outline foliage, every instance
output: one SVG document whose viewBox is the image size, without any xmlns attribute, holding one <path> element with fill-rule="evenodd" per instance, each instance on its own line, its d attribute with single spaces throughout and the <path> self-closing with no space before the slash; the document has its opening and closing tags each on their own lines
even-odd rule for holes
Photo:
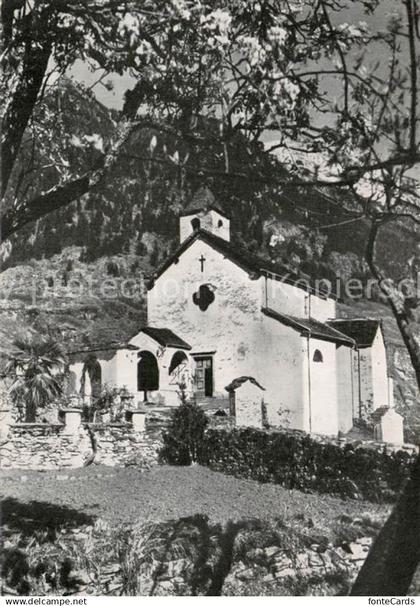
<svg viewBox="0 0 420 606">
<path fill-rule="evenodd" d="M 44 337 L 29 334 L 14 341 L 14 350 L 10 354 L 5 373 L 14 380 L 9 394 L 19 409 L 24 404 L 26 421 L 34 423 L 38 408 L 46 406 L 62 395 L 63 391 L 66 360 L 62 346 L 50 336 Z"/>
<path fill-rule="evenodd" d="M 207 418 L 203 410 L 198 407 L 195 403 L 184 401 L 175 411 L 168 431 L 163 435 L 164 443 L 161 453 L 162 460 L 171 464 L 182 465 L 189 465 L 199 460 L 204 436 L 204 432 L 208 422 Z"/>
<path fill-rule="evenodd" d="M 309 10 L 302 23 L 294 25 L 295 7 L 279 2 L 264 2 L 264 9 L 256 13 L 235 0 L 225 0 L 216 6 L 208 0 L 198 4 L 189 0 L 168 3 L 164 0 L 150 0 L 140 3 L 127 0 L 92 0 L 82 10 L 78 2 L 58 3 L 52 0 L 41 0 L 32 4 L 7 0 L 2 16 L 5 44 L 0 85 L 4 102 L 1 107 L 3 137 L 2 162 L 4 209 L 2 232 L 4 238 L 31 221 L 69 203 L 92 189 L 115 162 L 123 144 L 152 126 L 159 132 L 172 132 L 178 141 L 187 143 L 187 147 L 163 151 L 165 161 L 182 171 L 194 145 L 204 141 L 195 131 L 200 117 L 213 118 L 217 112 L 224 116 L 223 137 L 227 146 L 232 133 L 244 130 L 257 137 L 263 127 L 274 122 L 290 129 L 295 122 L 306 118 L 305 100 L 312 98 L 307 86 L 302 88 L 288 76 L 292 65 L 302 63 L 314 50 L 296 49 L 288 43 L 303 28 L 314 46 L 318 46 L 315 13 Z M 56 87 L 57 75 L 66 74 L 79 58 L 98 73 L 98 86 L 108 75 L 129 73 L 134 85 L 132 89 L 126 91 L 120 112 L 114 112 L 115 129 L 104 137 L 91 127 L 87 130 L 62 128 L 60 138 L 49 136 L 61 114 L 42 105 L 44 94 Z M 48 161 L 41 164 L 34 162 L 33 146 L 41 148 Z M 148 136 L 151 161 L 158 145 L 156 134 Z M 15 164 L 21 151 L 27 154 L 27 164 L 19 169 Z M 88 150 L 89 158 L 85 164 L 80 156 L 80 149 Z M 41 174 L 41 187 L 35 186 L 34 171 Z M 58 140 L 64 138 L 64 153 Z M 224 161 L 229 167 L 229 158 L 227 153 Z M 13 210 L 7 207 L 13 198 Z"/>
<path fill-rule="evenodd" d="M 245 139 L 244 152 L 252 156 L 263 132 L 274 131 L 281 139 L 273 148 L 286 148 L 301 137 L 300 145 L 308 151 L 326 151 L 327 161 L 341 162 L 345 171 L 357 159 L 358 180 L 364 175 L 361 166 L 370 142 L 377 139 L 378 132 L 370 128 L 365 114 L 381 109 L 369 105 L 374 76 L 359 57 L 355 77 L 343 59 L 380 42 L 390 54 L 397 27 L 383 33 L 370 32 L 365 22 L 350 26 L 335 19 L 341 4 L 338 0 L 291 0 L 265 0 L 248 3 L 241 1 L 150 0 L 140 3 L 127 0 L 91 0 L 82 11 L 78 2 L 57 3 L 52 0 L 40 0 L 29 5 L 21 0 L 7 0 L 1 17 L 6 47 L 2 56 L 1 107 L 3 138 L 2 158 L 4 209 L 2 227 L 4 239 L 24 225 L 67 204 L 95 188 L 123 153 L 130 159 L 129 145 L 136 137 L 145 137 L 147 149 L 142 157 L 131 158 L 145 163 L 145 171 L 153 178 L 157 163 L 163 163 L 179 174 L 178 195 L 191 168 L 189 160 L 217 142 L 217 159 L 223 167 L 192 167 L 197 176 L 220 174 L 248 180 L 248 173 L 232 162 L 231 145 L 239 132 Z M 65 122 L 61 109 L 65 99 L 60 92 L 60 78 L 72 68 L 77 60 L 83 60 L 99 77 L 91 89 L 108 84 L 107 77 L 128 74 L 133 85 L 120 100 L 123 109 L 114 112 L 110 120 L 98 106 L 89 124 Z M 327 89 L 332 73 L 346 80 L 344 104 L 337 101 Z M 358 1 L 359 14 L 371 13 L 380 2 Z M 277 185 L 285 185 L 284 172 L 277 171 Z M 49 94 L 56 99 L 52 106 L 42 103 Z M 79 95 L 95 97 L 92 90 L 81 90 Z M 326 125 L 322 119 L 325 112 L 333 117 Z M 354 104 L 354 118 L 349 117 L 350 102 Z M 166 135 L 172 135 L 172 144 L 167 146 Z M 252 180 L 260 176 L 252 170 Z"/>
<path fill-rule="evenodd" d="M 105 384 L 102 389 L 100 396 L 92 402 L 92 412 L 93 416 L 97 412 L 102 414 L 106 413 L 110 413 L 112 421 L 118 421 L 122 420 L 125 411 L 122 408 L 121 394 L 126 394 L 126 387 L 121 388 L 106 384 Z"/>
<path fill-rule="evenodd" d="M 355 446 L 351 444 L 339 445 L 327 440 L 320 441 L 306 434 L 296 431 L 264 431 L 250 428 L 227 431 L 211 429 L 207 430 L 203 438 L 198 461 L 212 469 L 234 475 L 264 482 L 272 482 L 290 488 L 306 491 L 317 491 L 352 498 L 362 498 L 374 501 L 393 501 L 408 477 L 414 457 L 405 451 L 387 452 L 386 447 L 381 451 Z"/>
</svg>

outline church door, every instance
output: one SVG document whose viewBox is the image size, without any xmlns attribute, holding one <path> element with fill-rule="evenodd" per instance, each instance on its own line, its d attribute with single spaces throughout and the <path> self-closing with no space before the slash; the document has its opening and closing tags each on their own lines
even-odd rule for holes
<svg viewBox="0 0 420 606">
<path fill-rule="evenodd" d="M 201 396 L 212 397 L 213 395 L 213 362 L 212 357 L 205 357 L 201 358 L 196 358 L 196 389 L 197 395 Z"/>
</svg>

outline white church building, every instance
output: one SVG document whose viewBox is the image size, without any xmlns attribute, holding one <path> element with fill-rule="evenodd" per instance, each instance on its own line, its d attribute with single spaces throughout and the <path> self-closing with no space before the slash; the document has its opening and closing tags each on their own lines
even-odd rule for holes
<svg viewBox="0 0 420 606">
<path fill-rule="evenodd" d="M 180 245 L 154 275 L 147 294 L 147 325 L 126 343 L 95 353 L 91 350 L 85 356 L 94 356 L 93 375 L 79 355 L 70 368 L 76 375 L 76 389 L 82 392 L 88 382 L 125 387 L 134 394 L 138 402 L 166 406 L 179 405 L 180 384 L 184 384 L 189 395 L 200 404 L 227 402 L 227 386 L 239 377 L 251 377 L 262 387 L 268 423 L 274 426 L 284 425 L 312 433 L 332 435 L 350 432 L 356 419 L 369 419 L 376 410 L 376 419 L 389 415 L 402 431 L 402 418 L 393 410 L 392 383 L 388 377 L 385 345 L 381 321 L 368 319 L 336 319 L 336 299 L 316 291 L 309 282 L 285 268 L 250 253 L 231 241 L 231 220 L 218 205 L 209 189 L 201 188 L 180 218 Z"/>
</svg>

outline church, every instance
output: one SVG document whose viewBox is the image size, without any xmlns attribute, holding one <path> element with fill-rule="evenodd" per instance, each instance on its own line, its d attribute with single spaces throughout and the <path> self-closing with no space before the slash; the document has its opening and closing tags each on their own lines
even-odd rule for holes
<svg viewBox="0 0 420 606">
<path fill-rule="evenodd" d="M 380 321 L 369 319 L 337 319 L 336 314 L 336 298 L 319 292 L 306 280 L 283 266 L 270 262 L 243 249 L 231 240 L 231 221 L 207 188 L 201 187 L 179 219 L 180 237 L 179 247 L 154 274 L 147 293 L 147 324 L 127 342 L 96 354 L 96 382 L 128 388 L 140 405 L 179 406 L 181 389 L 203 406 L 221 406 L 228 401 L 227 387 L 238 378 L 250 377 L 262 388 L 267 421 L 272 426 L 285 426 L 314 433 L 334 436 L 351 431 L 355 420 L 391 416 L 402 432 L 402 418 L 393 410 L 392 382 L 389 378 L 384 337 Z M 94 377 L 89 377 L 83 360 L 79 358 L 72 365 L 79 392 L 85 390 Z"/>
</svg>

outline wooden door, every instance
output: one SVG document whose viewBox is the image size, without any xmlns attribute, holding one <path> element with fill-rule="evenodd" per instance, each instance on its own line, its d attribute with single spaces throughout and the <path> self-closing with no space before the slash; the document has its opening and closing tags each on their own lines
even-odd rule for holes
<svg viewBox="0 0 420 606">
<path fill-rule="evenodd" d="M 211 357 L 196 358 L 196 389 L 197 395 L 209 397 L 213 396 L 213 362 Z"/>
</svg>

